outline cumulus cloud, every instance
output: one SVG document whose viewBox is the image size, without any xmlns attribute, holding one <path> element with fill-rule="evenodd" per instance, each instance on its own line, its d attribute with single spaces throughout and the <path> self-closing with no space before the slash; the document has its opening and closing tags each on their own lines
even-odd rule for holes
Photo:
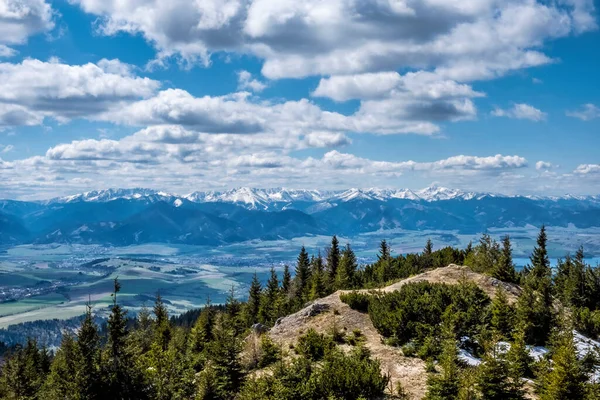
<svg viewBox="0 0 600 400">
<path fill-rule="evenodd" d="M 439 131 L 439 127 L 430 121 L 435 120 L 454 120 L 473 116 L 476 111 L 471 101 L 462 99 L 451 99 L 443 104 L 433 105 L 426 101 L 422 102 L 407 101 L 401 98 L 393 98 L 385 101 L 363 102 L 360 108 L 354 114 L 348 115 L 326 111 L 307 99 L 279 102 L 256 101 L 246 92 L 233 93 L 225 96 L 214 96 L 195 97 L 186 91 L 179 89 L 167 89 L 150 98 L 134 102 L 102 114 L 99 119 L 125 124 L 142 126 L 168 124 L 178 124 L 204 133 L 225 133 L 254 134 L 264 132 L 277 133 L 281 135 L 305 135 L 314 131 L 338 133 L 348 132 L 382 134 L 399 134 L 412 133 L 430 135 Z"/>
<path fill-rule="evenodd" d="M 567 111 L 565 115 L 572 117 L 577 118 L 583 121 L 589 121 L 600 117 L 600 107 L 595 106 L 594 104 L 589 103 L 583 105 L 580 110 L 574 111 Z"/>
<path fill-rule="evenodd" d="M 2 45 L 24 44 L 29 37 L 38 33 L 51 31 L 54 27 L 53 17 L 54 13 L 50 5 L 43 0 L 4 0 L 0 2 L 0 50 L 2 50 Z"/>
<path fill-rule="evenodd" d="M 17 54 L 16 50 L 13 49 L 5 45 L 0 44 L 0 58 L 4 57 L 5 58 L 11 57 Z"/>
<path fill-rule="evenodd" d="M 260 92 L 264 90 L 267 86 L 266 84 L 252 77 L 252 74 L 247 71 L 243 70 L 238 72 L 238 90 L 250 90 L 254 92 Z"/>
<path fill-rule="evenodd" d="M 553 164 L 549 162 L 545 161 L 539 161 L 535 163 L 536 170 L 541 171 L 549 170 L 553 168 Z"/>
<path fill-rule="evenodd" d="M 582 175 L 593 175 L 600 174 L 600 165 L 598 164 L 580 164 L 574 171 L 575 174 Z"/>
<path fill-rule="evenodd" d="M 546 119 L 547 115 L 546 113 L 530 105 L 522 103 L 516 103 L 513 107 L 509 109 L 505 109 L 497 108 L 493 110 L 491 114 L 496 117 L 506 117 L 514 119 L 525 119 L 538 122 Z"/>
<path fill-rule="evenodd" d="M 150 96 L 159 88 L 160 83 L 151 79 L 134 76 L 131 67 L 116 60 L 101 60 L 98 64 L 70 65 L 54 60 L 47 62 L 31 59 L 26 59 L 17 64 L 0 63 L 0 126 L 40 124 L 44 117 L 52 117 L 62 122 L 76 117 L 91 117 L 114 108 L 119 108 L 125 103 Z"/>
<path fill-rule="evenodd" d="M 299 3 L 293 0 L 212 0 L 191 2 L 184 0 L 163 1 L 153 0 L 142 2 L 131 0 L 73 0 L 86 12 L 99 16 L 99 32 L 109 35 L 124 32 L 142 35 L 156 47 L 158 62 L 175 55 L 186 64 L 200 62 L 208 66 L 211 54 L 220 51 L 250 53 L 264 59 L 263 74 L 272 79 L 318 75 L 343 75 L 406 68 L 435 68 L 448 78 L 458 80 L 489 79 L 509 71 L 548 63 L 553 61 L 538 50 L 545 40 L 584 32 L 595 28 L 593 0 L 569 0 L 558 2 L 523 0 L 442 1 L 438 0 L 386 1 L 336 0 L 328 1 L 310 0 Z"/>
</svg>

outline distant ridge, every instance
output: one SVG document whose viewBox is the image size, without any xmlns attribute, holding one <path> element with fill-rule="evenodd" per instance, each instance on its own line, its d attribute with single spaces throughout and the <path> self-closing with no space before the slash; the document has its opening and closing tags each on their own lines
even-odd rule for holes
<svg viewBox="0 0 600 400">
<path fill-rule="evenodd" d="M 507 195 L 493 193 L 465 191 L 433 185 L 420 190 L 402 189 L 386 189 L 372 188 L 364 189 L 354 188 L 333 191 L 323 190 L 274 188 L 266 189 L 243 187 L 222 191 L 197 191 L 183 195 L 172 194 L 167 192 L 144 188 L 121 189 L 115 188 L 91 191 L 73 195 L 55 198 L 40 202 L 46 204 L 81 202 L 106 202 L 118 199 L 135 200 L 143 200 L 149 203 L 161 201 L 180 203 L 185 200 L 195 203 L 208 203 L 221 202 L 241 205 L 249 209 L 256 209 L 269 210 L 276 204 L 302 202 L 310 203 L 333 202 L 344 202 L 361 199 L 386 201 L 392 199 L 402 199 L 428 202 L 461 199 L 465 200 L 482 199 L 487 197 L 500 198 L 508 198 L 521 197 L 533 200 L 547 200 L 554 201 L 563 200 L 600 201 L 600 195 L 579 196 L 567 194 L 563 196 L 529 196 Z"/>
</svg>

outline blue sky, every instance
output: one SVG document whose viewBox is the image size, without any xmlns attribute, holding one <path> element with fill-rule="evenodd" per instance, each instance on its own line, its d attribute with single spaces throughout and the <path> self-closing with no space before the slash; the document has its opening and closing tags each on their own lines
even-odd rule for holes
<svg viewBox="0 0 600 400">
<path fill-rule="evenodd" d="M 279 1 L 257 0 L 149 1 L 119 0 L 0 0 L 0 198 L 36 199 L 110 187 L 147 187 L 181 193 L 246 186 L 337 189 L 352 187 L 420 188 L 433 184 L 470 190 L 528 194 L 600 193 L 600 37 L 597 2 L 590 0 L 383 0 Z"/>
</svg>

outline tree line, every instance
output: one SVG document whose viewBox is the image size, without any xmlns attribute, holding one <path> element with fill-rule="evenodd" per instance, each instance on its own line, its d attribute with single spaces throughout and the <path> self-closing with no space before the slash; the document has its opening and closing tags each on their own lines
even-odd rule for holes
<svg viewBox="0 0 600 400">
<path fill-rule="evenodd" d="M 555 274 L 550 267 L 545 228 L 541 229 L 529 266 L 519 273 L 513 264 L 510 237 L 504 237 L 499 244 L 488 235 L 483 235 L 478 244 L 459 249 L 448 247 L 435 250 L 429 239 L 420 253 L 393 256 L 387 241 L 381 241 L 377 262 L 359 267 L 351 245 L 341 246 L 335 235 L 324 254 L 310 255 L 302 246 L 292 272 L 286 265 L 280 277 L 273 268 L 267 281 L 261 283 L 255 273 L 244 302 L 236 298 L 233 288 L 224 305 L 213 305 L 209 298 L 204 308 L 171 317 L 159 294 L 152 309 L 144 308 L 132 319 L 119 303 L 120 282 L 115 278 L 109 317 L 105 330 L 96 325 L 90 304 L 77 332 L 65 332 L 60 348 L 52 353 L 32 340 L 11 351 L 0 371 L 0 398 L 19 399 L 363 399 L 379 398 L 384 392 L 405 399 L 404 389 L 395 386 L 362 344 L 361 332 L 320 334 L 311 330 L 305 333 L 294 348 L 282 348 L 260 332 L 276 324 L 278 319 L 297 311 L 310 302 L 342 289 L 373 289 L 430 269 L 452 264 L 469 265 L 473 270 L 489 275 L 503 282 L 520 285 L 523 293 L 513 305 L 502 288 L 492 300 L 476 285 L 466 282 L 453 286 L 426 283 L 410 284 L 393 293 L 364 295 L 354 291 L 341 297 L 352 307 L 367 313 L 388 344 L 400 347 L 405 355 L 424 358 L 429 370 L 428 399 L 519 399 L 524 397 L 523 378 L 534 379 L 535 388 L 543 399 L 572 399 L 597 398 L 598 386 L 589 382 L 589 373 L 598 363 L 594 355 L 577 358 L 572 328 L 596 338 L 600 319 L 598 269 L 584 263 L 583 249 L 559 262 Z M 464 366 L 457 355 L 460 347 L 481 358 L 482 362 L 477 368 Z M 546 345 L 550 350 L 548 356 L 538 361 L 531 360 L 527 345 Z M 352 346 L 352 351 L 341 351 L 341 344 Z M 508 348 L 502 351 L 497 343 L 506 343 Z"/>
</svg>

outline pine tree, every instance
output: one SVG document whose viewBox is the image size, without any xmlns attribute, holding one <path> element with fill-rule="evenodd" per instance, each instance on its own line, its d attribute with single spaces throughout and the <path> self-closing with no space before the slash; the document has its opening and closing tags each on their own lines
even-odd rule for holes
<svg viewBox="0 0 600 400">
<path fill-rule="evenodd" d="M 530 355 L 525 342 L 525 329 L 522 327 L 517 327 L 517 329 L 513 332 L 512 341 L 507 353 L 506 358 L 509 364 L 509 374 L 513 382 L 517 383 L 521 382 L 522 378 L 528 377 L 532 377 L 531 364 L 534 362 Z"/>
<path fill-rule="evenodd" d="M 423 251 L 423 254 L 427 256 L 431 256 L 433 252 L 433 247 L 431 239 L 428 239 L 426 243 L 425 247 Z"/>
<path fill-rule="evenodd" d="M 288 296 L 290 293 L 292 280 L 291 275 L 289 271 L 289 267 L 288 265 L 284 265 L 284 269 L 282 279 L 282 290 L 285 296 Z"/>
<path fill-rule="evenodd" d="M 334 282 L 337 276 L 337 271 L 341 255 L 340 256 L 339 242 L 336 235 L 334 235 L 331 241 L 331 245 L 327 252 L 327 263 L 328 281 L 332 283 Z"/>
<path fill-rule="evenodd" d="M 167 350 L 169 342 L 171 338 L 171 327 L 168 316 L 168 312 L 166 307 L 159 292 L 156 295 L 155 304 L 153 309 L 155 317 L 155 339 L 159 344 L 163 351 Z"/>
<path fill-rule="evenodd" d="M 310 280 L 310 261 L 309 256 L 304 246 L 302 246 L 301 250 L 298 257 L 297 262 L 294 279 L 295 283 L 296 298 L 301 302 L 305 301 L 307 298 Z"/>
<path fill-rule="evenodd" d="M 273 324 L 279 315 L 280 298 L 279 297 L 280 291 L 278 278 L 274 268 L 272 267 L 270 271 L 270 276 L 262 296 L 262 302 L 259 313 L 260 319 L 263 323 L 269 324 Z"/>
<path fill-rule="evenodd" d="M 235 289 L 233 284 L 226 300 L 225 308 L 226 322 L 228 326 L 232 329 L 236 335 L 240 333 L 243 329 L 242 310 L 242 303 L 236 298 L 235 293 Z"/>
<path fill-rule="evenodd" d="M 209 368 L 213 370 L 215 374 L 213 378 L 214 393 L 217 399 L 231 399 L 233 395 L 240 387 L 243 381 L 243 373 L 239 358 L 239 353 L 241 350 L 241 345 L 238 338 L 234 334 L 232 330 L 228 329 L 219 321 L 216 326 L 214 334 L 214 340 L 210 345 L 208 350 L 210 362 Z"/>
<path fill-rule="evenodd" d="M 207 301 L 198 319 L 191 330 L 189 342 L 192 353 L 196 355 L 204 350 L 206 345 L 213 339 L 213 330 L 215 318 L 215 312 L 211 303 L 210 296 L 207 296 Z"/>
<path fill-rule="evenodd" d="M 547 250 L 547 237 L 545 227 L 543 224 L 537 237 L 537 243 L 530 258 L 532 267 L 530 273 L 534 280 L 539 280 L 551 277 L 550 261 L 549 260 Z M 535 286 L 534 289 L 538 289 Z"/>
<path fill-rule="evenodd" d="M 326 294 L 326 273 L 324 270 L 323 262 L 320 252 L 317 257 L 313 259 L 311 277 L 311 282 L 310 299 L 313 300 L 318 299 L 322 297 Z"/>
<path fill-rule="evenodd" d="M 42 390 L 45 399 L 50 400 L 78 400 L 83 397 L 81 395 L 77 377 L 79 372 L 77 368 L 80 360 L 80 355 L 78 351 L 76 342 L 71 335 L 65 333 L 60 348 L 57 352 L 52 364 L 50 372 Z"/>
<path fill-rule="evenodd" d="M 518 400 L 523 399 L 522 381 L 519 379 L 513 380 L 511 376 L 510 364 L 507 360 L 505 350 L 499 348 L 497 342 L 498 338 L 496 334 L 486 346 L 487 348 L 482 360 L 482 364 L 478 368 L 477 385 L 482 398 L 488 400 Z"/>
<path fill-rule="evenodd" d="M 386 240 L 382 240 L 380 244 L 380 248 L 376 265 L 377 276 L 379 283 L 384 283 L 391 279 L 392 279 L 391 261 L 390 250 Z"/>
<path fill-rule="evenodd" d="M 126 338 L 128 334 L 126 312 L 117 301 L 117 295 L 122 287 L 116 277 L 114 280 L 113 302 L 108 320 L 108 333 L 107 356 L 105 358 L 104 373 L 107 379 L 107 389 L 105 394 L 110 398 L 119 399 L 128 399 L 139 395 L 142 391 L 140 387 L 142 385 L 141 378 L 137 373 L 131 354 L 127 351 Z"/>
<path fill-rule="evenodd" d="M 338 270 L 338 275 L 336 279 L 336 289 L 347 289 L 352 288 L 353 284 L 354 284 L 357 265 L 356 257 L 354 253 L 349 244 L 347 244 L 343 252 L 340 264 Z"/>
<path fill-rule="evenodd" d="M 578 359 L 571 329 L 565 329 L 560 335 L 553 350 L 552 362 L 550 370 L 544 374 L 540 383 L 539 391 L 541 400 L 582 400 L 586 398 L 586 383 L 588 379 L 579 360 Z"/>
<path fill-rule="evenodd" d="M 245 317 L 247 325 L 251 325 L 258 322 L 259 316 L 261 297 L 262 287 L 255 271 L 249 290 L 249 294 L 247 303 L 245 309 Z"/>
<path fill-rule="evenodd" d="M 510 337 L 514 323 L 514 311 L 508 302 L 506 291 L 501 287 L 496 291 L 496 295 L 491 304 L 491 324 L 493 328 L 505 337 Z"/>
<path fill-rule="evenodd" d="M 452 337 L 448 337 L 444 340 L 442 353 L 440 357 L 440 366 L 442 370 L 441 374 L 432 374 L 428 377 L 427 384 L 427 393 L 425 399 L 430 400 L 453 400 L 458 399 L 460 384 L 460 371 L 458 365 L 458 356 L 456 340 Z"/>
<path fill-rule="evenodd" d="M 511 246 L 510 237 L 507 235 L 502 238 L 502 248 L 501 253 L 499 259 L 496 263 L 493 271 L 492 272 L 493 277 L 502 281 L 512 283 L 516 282 L 516 273 L 512 258 L 512 250 Z"/>
<path fill-rule="evenodd" d="M 86 313 L 80 329 L 77 335 L 77 346 L 80 357 L 77 359 L 78 363 L 76 367 L 78 372 L 77 377 L 77 385 L 79 389 L 80 396 L 82 400 L 100 399 L 100 396 L 102 383 L 99 375 L 100 357 L 100 337 L 97 326 L 93 320 L 91 303 L 86 304 Z"/>
</svg>

